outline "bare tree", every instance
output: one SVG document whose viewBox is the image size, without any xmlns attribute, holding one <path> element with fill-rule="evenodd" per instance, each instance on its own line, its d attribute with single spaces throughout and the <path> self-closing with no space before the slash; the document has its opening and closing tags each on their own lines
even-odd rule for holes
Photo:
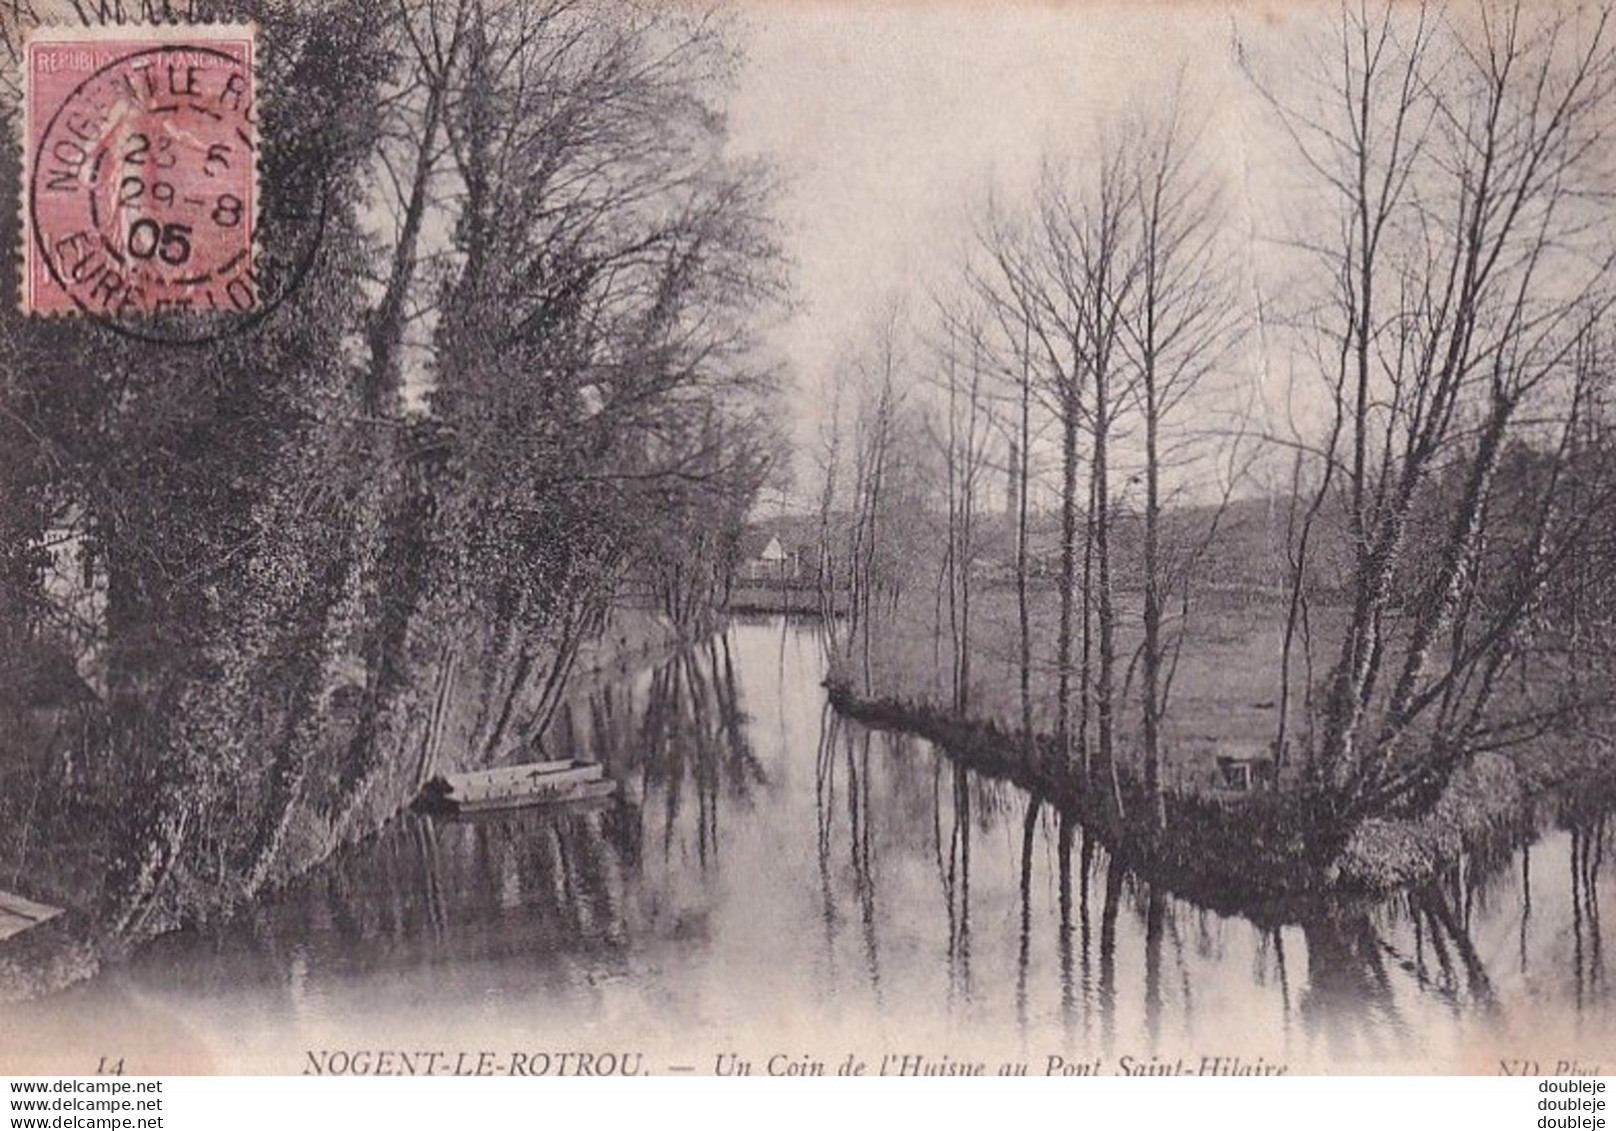
<svg viewBox="0 0 1616 1131">
<path fill-rule="evenodd" d="M 864 386 L 856 416 L 857 425 L 854 440 L 854 499 L 849 568 L 849 624 L 845 660 L 851 662 L 857 653 L 866 689 L 873 688 L 872 637 L 883 587 L 894 604 L 899 583 L 896 566 L 883 542 L 892 501 L 893 459 L 899 443 L 902 392 L 899 376 L 902 324 L 900 307 L 893 305 L 887 310 L 876 329 L 872 352 L 863 369 Z"/>
<path fill-rule="evenodd" d="M 991 377 L 985 313 L 970 296 L 954 304 L 939 297 L 933 302 L 943 329 L 939 361 L 942 427 L 931 426 L 933 444 L 942 450 L 947 514 L 946 541 L 940 578 L 946 581 L 951 650 L 951 681 L 953 709 L 962 715 L 968 710 L 972 653 L 972 605 L 975 577 L 982 548 L 977 511 L 985 473 L 989 469 L 993 436 L 989 383 Z"/>
<path fill-rule="evenodd" d="M 1089 396 L 1086 418 L 1091 447 L 1089 521 L 1093 574 L 1085 567 L 1085 598 L 1092 601 L 1097 631 L 1097 663 L 1092 682 L 1096 731 L 1096 776 L 1108 784 L 1119 816 L 1124 808 L 1116 755 L 1117 620 L 1111 547 L 1112 523 L 1111 447 L 1119 416 L 1130 395 L 1131 375 L 1124 352 L 1125 313 L 1134 300 L 1139 274 L 1133 192 L 1128 166 L 1118 145 L 1105 145 L 1093 167 L 1094 181 L 1074 189 L 1058 184 L 1050 186 L 1041 215 L 1051 263 L 1063 293 L 1071 295 L 1080 314 L 1072 344 L 1079 371 L 1088 378 Z"/>
<path fill-rule="evenodd" d="M 1136 374 L 1135 391 L 1144 434 L 1144 481 L 1141 678 L 1144 783 L 1156 829 L 1165 827 L 1162 726 L 1167 704 L 1170 645 L 1164 625 L 1175 579 L 1170 553 L 1162 545 L 1163 476 L 1180 466 L 1196 436 L 1181 427 L 1180 415 L 1227 356 L 1236 318 L 1220 234 L 1219 190 L 1198 151 L 1198 138 L 1184 117 L 1180 87 L 1155 127 L 1142 127 L 1134 138 L 1132 207 L 1137 210 L 1137 285 L 1125 314 L 1123 347 Z M 1179 562 L 1177 582 L 1188 585 L 1187 562 Z"/>
<path fill-rule="evenodd" d="M 1015 578 L 1018 630 L 1017 670 L 1024 751 L 1030 758 L 1035 746 L 1032 682 L 1033 646 L 1030 605 L 1032 457 L 1036 436 L 1034 406 L 1043 407 L 1042 387 L 1062 388 L 1060 355 L 1046 321 L 1047 313 L 1028 232 L 1018 229 L 990 200 L 973 239 L 976 262 L 967 269 L 969 287 L 994 318 L 1007 362 L 1015 424 L 1009 469 L 1015 485 Z M 1071 438 L 1070 460 L 1063 459 L 1062 519 L 1063 523 L 1062 624 L 1057 644 L 1062 682 L 1058 697 L 1058 732 L 1066 760 L 1071 688 L 1071 607 L 1075 586 L 1069 570 L 1075 560 L 1064 534 L 1075 534 L 1076 475 L 1065 476 L 1066 465 L 1075 462 L 1076 408 L 1056 414 L 1063 422 L 1063 439 Z M 1051 380 L 1046 365 L 1055 371 Z"/>
<path fill-rule="evenodd" d="M 840 654 L 837 641 L 839 619 L 836 615 L 838 583 L 836 546 L 833 540 L 833 524 L 839 477 L 842 471 L 844 375 L 839 365 L 831 375 L 828 410 L 820 418 L 822 484 L 818 507 L 818 546 L 815 577 L 818 606 L 827 646 L 827 658 Z"/>
<path fill-rule="evenodd" d="M 1273 95 L 1283 124 L 1330 205 L 1335 232 L 1298 238 L 1331 286 L 1330 303 L 1314 324 L 1333 410 L 1324 436 L 1311 442 L 1321 468 L 1310 518 L 1339 498 L 1350 547 L 1349 603 L 1336 659 L 1325 685 L 1311 771 L 1326 849 L 1365 815 L 1436 793 L 1482 732 L 1497 733 L 1498 721 L 1483 724 L 1521 627 L 1542 590 L 1546 548 L 1515 559 L 1506 601 L 1473 602 L 1479 560 L 1496 525 L 1497 472 L 1512 443 L 1542 443 L 1544 421 L 1554 421 L 1546 452 L 1557 452 L 1584 396 L 1571 362 L 1577 344 L 1608 309 L 1612 253 L 1608 225 L 1596 222 L 1609 189 L 1604 159 L 1616 73 L 1607 9 L 1569 13 L 1490 3 L 1473 14 L 1365 3 L 1343 7 L 1338 34 L 1325 55 L 1330 81 L 1316 104 L 1299 110 Z M 1548 496 L 1532 525 L 1569 554 Z M 1415 525 L 1425 503 L 1441 494 L 1445 520 Z"/>
<path fill-rule="evenodd" d="M 1084 339 L 1091 326 L 1090 305 L 1096 298 L 1081 272 L 1074 269 L 1073 233 L 1083 229 L 1076 205 L 1056 166 L 1046 164 L 1032 210 L 1019 224 L 992 212 L 978 240 L 991 267 L 983 272 L 981 287 L 997 295 L 1000 312 L 1013 310 L 1022 327 L 1027 399 L 1036 394 L 1046 402 L 1060 432 L 1060 552 L 1058 624 L 1055 643 L 1056 693 L 1055 741 L 1062 765 L 1077 765 L 1085 778 L 1090 774 L 1087 715 L 1089 678 L 1077 671 L 1076 650 L 1080 613 L 1086 623 L 1090 607 L 1087 568 L 1080 573 L 1079 523 L 1092 535 L 1094 506 L 1082 504 L 1079 492 L 1082 439 L 1090 419 L 1083 386 L 1091 376 Z M 1039 354 L 1037 381 L 1033 382 L 1032 352 Z M 1086 626 L 1081 632 L 1084 654 L 1088 652 L 1089 636 Z M 1074 711 L 1074 697 L 1083 695 L 1082 712 Z"/>
</svg>

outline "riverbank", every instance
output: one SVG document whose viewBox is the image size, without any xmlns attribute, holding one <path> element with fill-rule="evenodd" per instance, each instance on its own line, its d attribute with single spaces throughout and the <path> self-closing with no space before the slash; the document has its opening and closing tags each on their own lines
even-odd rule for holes
<svg viewBox="0 0 1616 1131">
<path fill-rule="evenodd" d="M 161 905 L 128 930 L 111 934 L 99 920 L 112 848 L 110 821 L 94 817 L 129 801 L 118 792 L 139 788 L 136 782 L 96 779 L 92 788 L 71 789 L 61 781 L 63 759 L 43 737 L 53 732 L 48 717 L 25 718 L 31 726 L 14 728 L 0 758 L 0 790 L 8 801 L 34 799 L 18 813 L 1 810 L 14 824 L 0 840 L 0 876 L 7 887 L 27 897 L 67 908 L 63 916 L 0 942 L 0 1002 L 40 997 L 93 976 L 104 963 L 117 961 L 148 940 L 189 923 L 222 920 L 298 878 L 342 848 L 365 841 L 414 800 L 420 778 L 432 764 L 457 769 L 482 764 L 474 743 L 481 686 L 477 673 L 457 663 L 423 662 L 412 675 L 413 694 L 406 696 L 382 772 L 344 819 L 326 809 L 322 801 L 336 791 L 336 771 L 353 735 L 353 724 L 335 709 L 318 723 L 321 773 L 310 775 L 274 872 L 256 893 L 243 895 L 230 875 L 206 891 L 171 867 Z M 579 697 L 663 660 L 689 641 L 667 619 L 647 610 L 620 607 L 607 618 L 599 635 L 581 644 L 563 700 Z M 191 825 L 213 818 L 203 813 Z"/>
<path fill-rule="evenodd" d="M 787 580 L 783 581 L 738 581 L 726 596 L 723 610 L 726 614 L 751 616 L 762 615 L 823 616 L 822 594 L 817 584 L 809 581 Z M 833 616 L 846 614 L 847 590 L 839 588 L 828 594 Z"/>
<path fill-rule="evenodd" d="M 1119 853 L 1206 905 L 1245 910 L 1309 900 L 1384 893 L 1426 881 L 1473 847 L 1518 842 L 1536 823 L 1540 806 L 1616 778 L 1616 755 L 1600 743 L 1550 735 L 1512 749 L 1479 756 L 1457 773 L 1431 813 L 1418 820 L 1380 819 L 1364 822 L 1329 861 L 1308 860 L 1309 821 L 1296 804 L 1303 769 L 1294 738 L 1276 755 L 1282 713 L 1287 734 L 1303 735 L 1309 725 L 1304 689 L 1317 673 L 1292 651 L 1289 697 L 1281 695 L 1284 607 L 1271 593 L 1211 591 L 1175 621 L 1169 699 L 1160 729 L 1169 832 L 1159 843 L 1139 816 L 1152 804 L 1145 790 L 1139 689 L 1140 613 L 1137 594 L 1118 592 L 1114 704 L 1115 752 L 1122 819 L 1109 780 L 1098 797 L 1086 795 L 1076 770 L 1061 767 L 1050 737 L 1058 732 L 1058 593 L 1042 582 L 1029 593 L 1031 731 L 1039 740 L 1023 741 L 1019 615 L 1014 592 L 987 586 L 973 596 L 965 712 L 955 712 L 954 628 L 945 605 L 919 607 L 913 600 L 892 610 L 866 645 L 832 662 L 827 682 L 838 708 L 863 720 L 929 737 L 984 771 L 1016 779 L 1074 814 Z M 1343 612 L 1322 604 L 1310 613 L 1315 655 L 1329 655 Z"/>
<path fill-rule="evenodd" d="M 1236 798 L 1167 793 L 1167 834 L 1158 838 L 1126 814 L 1144 812 L 1149 800 L 1140 782 L 1126 769 L 1119 772 L 1120 820 L 1111 788 L 1088 790 L 1076 769 L 1062 764 L 1051 739 L 1040 735 L 1031 743 L 992 720 L 965 718 L 931 704 L 892 696 L 874 697 L 857 693 L 849 681 L 832 673 L 825 686 L 834 709 L 868 726 L 911 733 L 930 740 L 958 762 L 983 775 L 1008 780 L 1080 822 L 1119 860 L 1155 883 L 1211 910 L 1240 915 L 1265 926 L 1304 921 L 1328 902 L 1369 901 L 1434 878 L 1466 852 L 1517 845 L 1536 831 L 1535 807 L 1577 778 L 1611 791 L 1616 777 L 1604 759 L 1591 759 L 1567 773 L 1539 773 L 1502 754 L 1484 754 L 1459 773 L 1433 812 L 1420 820 L 1373 819 L 1360 827 L 1339 855 L 1322 868 L 1307 858 L 1306 817 L 1281 794 L 1262 790 Z"/>
<path fill-rule="evenodd" d="M 1598 906 L 1612 901 L 1609 869 L 1598 873 L 1600 819 L 1547 829 L 1525 849 L 1468 858 L 1439 882 L 1377 902 L 1327 899 L 1315 910 L 1218 913 L 1131 868 L 1038 795 L 962 765 L 925 739 L 876 732 L 828 708 L 820 623 L 734 620 L 722 634 L 604 688 L 578 711 L 575 749 L 558 726 L 550 750 L 600 761 L 624 788 L 626 804 L 573 814 L 525 813 L 486 821 L 434 822 L 406 813 L 229 921 L 172 933 L 72 992 L 0 1010 L 38 1048 L 69 1048 L 93 1031 L 144 1071 L 281 1070 L 336 1034 L 352 1044 L 420 1022 L 431 1038 L 474 1047 L 496 1029 L 517 1047 L 558 1047 L 592 1028 L 692 1025 L 722 1044 L 739 1018 L 765 1042 L 784 1016 L 808 1018 L 839 1042 L 909 1038 L 937 1019 L 944 1043 L 963 1033 L 1010 1051 L 1026 1040 L 1097 1057 L 1105 1045 L 1171 1056 L 1227 1047 L 1230 1032 L 1255 1034 L 1250 1052 L 1331 1071 L 1370 1063 L 1339 1050 L 1371 1050 L 1392 1071 L 1415 1055 L 1471 1064 L 1482 1039 L 1516 1043 L 1550 1015 L 1608 1027 L 1608 1000 L 1597 995 Z M 176 1050 L 176 1030 L 198 1039 Z"/>
</svg>

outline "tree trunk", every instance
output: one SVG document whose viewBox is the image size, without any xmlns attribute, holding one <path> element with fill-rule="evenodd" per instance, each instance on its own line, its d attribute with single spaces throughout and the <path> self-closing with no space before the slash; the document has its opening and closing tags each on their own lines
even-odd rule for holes
<svg viewBox="0 0 1616 1131">
<path fill-rule="evenodd" d="M 1163 654 L 1161 639 L 1162 610 L 1160 545 L 1159 458 L 1158 439 L 1159 417 L 1154 373 L 1148 361 L 1143 376 L 1145 400 L 1146 492 L 1144 541 L 1144 563 L 1142 680 L 1144 765 L 1145 787 L 1150 801 L 1154 826 L 1159 833 L 1166 828 L 1166 818 L 1161 759 L 1161 673 Z"/>
<path fill-rule="evenodd" d="M 1018 670 L 1024 752 L 1030 764 L 1036 741 L 1034 734 L 1031 688 L 1031 631 L 1028 587 L 1029 507 L 1027 496 L 1029 487 L 1030 411 L 1031 389 L 1028 355 L 1029 343 L 1024 340 L 1021 392 L 1020 439 L 1017 450 L 1017 465 L 1013 470 L 1017 484 L 1017 502 L 1016 581 L 1019 640 Z"/>
<path fill-rule="evenodd" d="M 1110 549 L 1110 514 L 1108 480 L 1108 455 L 1110 414 L 1108 379 L 1103 366 L 1096 371 L 1094 453 L 1093 458 L 1095 555 L 1097 571 L 1096 599 L 1099 634 L 1098 676 L 1095 690 L 1099 763 L 1101 771 L 1109 776 L 1118 815 L 1123 813 L 1114 742 L 1115 613 L 1112 589 Z"/>
<path fill-rule="evenodd" d="M 1074 388 L 1068 388 L 1062 400 L 1062 461 L 1060 609 L 1057 642 L 1057 663 L 1058 673 L 1056 738 L 1062 765 L 1068 767 L 1072 765 L 1073 741 L 1073 638 L 1078 581 L 1077 574 L 1077 475 L 1079 422 Z M 1087 776 L 1086 750 L 1082 769 Z"/>
</svg>

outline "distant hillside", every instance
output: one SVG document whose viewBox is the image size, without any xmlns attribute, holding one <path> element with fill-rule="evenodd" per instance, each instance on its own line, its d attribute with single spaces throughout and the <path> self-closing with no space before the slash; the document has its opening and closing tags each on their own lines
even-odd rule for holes
<svg viewBox="0 0 1616 1131">
<path fill-rule="evenodd" d="M 1286 495 L 1234 499 L 1223 507 L 1204 505 L 1167 509 L 1163 516 L 1163 550 L 1171 563 L 1184 563 L 1198 553 L 1194 571 L 1198 586 L 1283 590 L 1289 577 L 1285 548 L 1293 503 Z M 1346 573 L 1343 528 L 1337 508 L 1329 507 L 1316 519 L 1310 559 L 1311 584 L 1315 591 L 1339 588 Z M 747 545 L 760 544 L 777 535 L 786 549 L 801 552 L 804 563 L 817 559 L 820 522 L 816 515 L 790 515 L 756 522 L 750 525 Z M 1124 590 L 1138 588 L 1142 572 L 1143 518 L 1130 512 L 1115 515 L 1111 541 L 1116 586 Z M 1013 568 L 1013 525 L 1001 511 L 977 517 L 979 568 L 990 578 L 1006 578 Z M 1030 553 L 1034 575 L 1047 578 L 1058 575 L 1060 558 L 1060 515 L 1044 509 L 1031 516 Z M 931 546 L 927 553 L 943 554 L 946 535 L 946 515 L 928 513 L 922 538 L 909 531 L 907 541 Z M 845 553 L 851 515 L 842 512 L 832 516 L 831 528 L 843 543 L 839 552 Z M 1297 502 L 1294 519 L 1299 524 L 1308 500 Z"/>
</svg>

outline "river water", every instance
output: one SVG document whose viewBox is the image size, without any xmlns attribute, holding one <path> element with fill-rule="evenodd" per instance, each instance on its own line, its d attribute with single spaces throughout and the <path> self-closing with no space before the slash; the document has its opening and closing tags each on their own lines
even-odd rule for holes
<svg viewBox="0 0 1616 1131">
<path fill-rule="evenodd" d="M 248 914 L 220 927 L 173 933 L 81 989 L 33 1007 L 29 1023 L 87 1047 L 114 1047 L 155 1068 L 309 1071 L 332 1050 L 432 1049 L 487 1052 L 503 1065 L 512 1049 L 649 1055 L 643 1070 L 774 1068 L 818 1059 L 831 1071 L 847 1053 L 1026 1062 L 1030 1072 L 1086 1063 L 1105 1072 L 1170 1065 L 1338 1070 L 1495 1070 L 1499 1055 L 1594 1063 L 1611 1047 L 1613 1003 L 1599 910 L 1613 899 L 1602 824 L 1546 828 L 1530 848 L 1462 868 L 1426 890 L 1276 929 L 1199 908 L 1117 867 L 1071 823 L 1015 786 L 962 771 L 923 739 L 868 730 L 827 710 L 817 629 L 776 619 L 734 625 L 714 640 L 571 704 L 553 733 L 549 753 L 599 758 L 623 787 L 624 804 L 456 823 L 406 814 Z"/>
</svg>

